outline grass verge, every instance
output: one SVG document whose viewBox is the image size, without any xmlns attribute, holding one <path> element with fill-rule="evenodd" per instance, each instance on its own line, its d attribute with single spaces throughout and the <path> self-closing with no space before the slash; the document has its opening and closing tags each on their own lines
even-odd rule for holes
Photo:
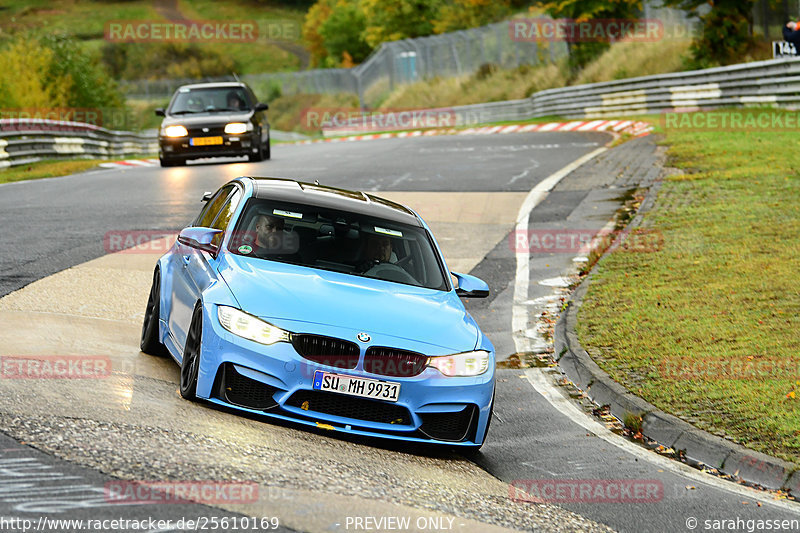
<svg viewBox="0 0 800 533">
<path fill-rule="evenodd" d="M 671 164 L 685 172 L 665 180 L 653 209 L 644 218 L 645 227 L 661 236 L 661 247 L 646 253 L 615 250 L 600 261 L 579 314 L 578 331 L 581 342 L 605 371 L 649 402 L 708 431 L 754 449 L 800 464 L 800 295 L 796 281 L 800 243 L 800 155 L 796 131 L 698 131 L 676 128 L 664 131 Z M 735 113 L 774 116 L 787 112 L 757 109 Z"/>
<path fill-rule="evenodd" d="M 4 183 L 61 176 L 77 173 L 95 167 L 99 164 L 111 160 L 93 160 L 82 159 L 78 160 L 48 160 L 15 167 L 11 167 L 4 170 L 0 170 L 0 184 Z"/>
</svg>

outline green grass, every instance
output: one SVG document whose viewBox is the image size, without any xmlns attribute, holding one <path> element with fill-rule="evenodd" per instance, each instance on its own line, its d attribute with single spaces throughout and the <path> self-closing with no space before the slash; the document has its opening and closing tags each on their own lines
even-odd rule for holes
<svg viewBox="0 0 800 533">
<path fill-rule="evenodd" d="M 131 0 L 124 2 L 111 2 L 66 0 L 55 3 L 44 0 L 8 0 L 2 3 L 5 8 L 0 25 L 0 41 L 16 32 L 25 31 L 34 35 L 58 33 L 74 36 L 83 41 L 87 50 L 98 55 L 104 42 L 104 31 L 106 23 L 113 20 L 140 21 L 164 20 L 152 2 L 145 0 Z M 305 7 L 293 9 L 269 6 L 244 0 L 217 2 L 210 0 L 184 0 L 179 3 L 180 13 L 189 20 L 220 20 L 255 21 L 265 28 L 267 23 L 281 22 L 299 28 L 304 19 Z M 204 50 L 232 58 L 238 67 L 238 74 L 293 70 L 299 67 L 300 61 L 296 55 L 262 39 L 254 43 L 230 43 L 214 42 L 196 43 Z M 297 28 L 282 36 L 280 31 L 273 31 L 274 40 L 284 41 L 295 45 L 300 49 L 305 49 Z M 126 44 L 136 51 L 137 43 Z M 148 72 L 141 72 L 141 78 L 148 78 Z"/>
<path fill-rule="evenodd" d="M 686 172 L 665 180 L 653 210 L 645 216 L 645 227 L 663 237 L 661 248 L 650 252 L 613 251 L 600 262 L 579 314 L 578 331 L 582 344 L 612 377 L 659 408 L 685 419 L 699 427 L 755 449 L 800 464 L 800 292 L 797 288 L 800 242 L 800 150 L 797 132 L 746 132 L 666 130 L 671 164 Z M 783 113 L 769 110 L 751 110 L 747 113 Z"/>
<path fill-rule="evenodd" d="M 537 67 L 525 65 L 511 69 L 503 69 L 494 67 L 486 68 L 470 75 L 451 78 L 436 78 L 399 86 L 387 94 L 381 95 L 379 90 L 371 90 L 373 94 L 366 94 L 367 101 L 374 106 L 378 103 L 380 108 L 430 108 L 472 104 L 525 98 L 540 90 L 564 86 L 567 82 L 564 65 L 547 64 Z"/>
<path fill-rule="evenodd" d="M 100 164 L 112 160 L 96 160 L 81 159 L 77 160 L 47 160 L 20 166 L 4 169 L 0 169 L 0 183 L 5 183 L 45 178 L 63 176 L 80 172 L 93 168 Z"/>
</svg>

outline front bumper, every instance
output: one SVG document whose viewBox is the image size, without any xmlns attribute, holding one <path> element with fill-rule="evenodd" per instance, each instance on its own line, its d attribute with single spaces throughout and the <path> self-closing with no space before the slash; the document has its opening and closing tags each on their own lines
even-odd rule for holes
<svg viewBox="0 0 800 533">
<path fill-rule="evenodd" d="M 251 155 L 256 144 L 250 135 L 232 135 L 222 134 L 222 144 L 210 145 L 192 145 L 189 137 L 172 138 L 166 137 L 159 137 L 159 157 L 164 158 L 181 158 L 186 159 L 210 157 L 225 157 Z"/>
<path fill-rule="evenodd" d="M 356 369 L 346 370 L 323 365 L 301 357 L 290 343 L 282 343 L 266 346 L 232 335 L 218 324 L 215 311 L 205 319 L 197 395 L 214 403 L 252 413 L 295 422 L 314 427 L 360 435 L 373 436 L 410 441 L 470 446 L 482 444 L 489 418 L 494 389 L 494 363 L 483 375 L 472 377 L 445 377 L 437 369 L 427 368 L 420 374 L 412 377 L 392 377 L 365 372 L 360 362 Z M 318 370 L 400 383 L 401 389 L 397 403 L 357 397 L 313 389 L 314 373 Z M 303 332 L 343 338 L 354 338 L 334 328 L 320 328 L 324 331 Z M 373 344 L 380 345 L 389 340 L 371 332 Z M 366 346 L 362 346 L 362 362 Z"/>
</svg>

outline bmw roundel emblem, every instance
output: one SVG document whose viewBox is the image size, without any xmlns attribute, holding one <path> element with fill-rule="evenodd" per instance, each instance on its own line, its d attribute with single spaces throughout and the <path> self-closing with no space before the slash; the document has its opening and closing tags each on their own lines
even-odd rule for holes
<svg viewBox="0 0 800 533">
<path fill-rule="evenodd" d="M 370 341 L 371 337 L 366 333 L 362 332 L 357 335 L 357 339 L 360 341 L 365 343 Z"/>
</svg>

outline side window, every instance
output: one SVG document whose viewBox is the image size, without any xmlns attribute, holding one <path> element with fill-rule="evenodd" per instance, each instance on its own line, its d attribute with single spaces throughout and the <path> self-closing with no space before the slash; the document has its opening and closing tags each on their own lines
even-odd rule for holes
<svg viewBox="0 0 800 533">
<path fill-rule="evenodd" d="M 221 230 L 225 230 L 230 222 L 231 217 L 237 206 L 242 195 L 241 190 L 237 188 L 233 193 L 225 204 L 221 209 L 216 219 L 210 227 Z M 212 242 L 215 246 L 219 246 L 225 233 L 220 233 L 215 236 Z"/>
<path fill-rule="evenodd" d="M 227 228 L 230 219 L 238 204 L 241 197 L 241 191 L 237 189 L 231 196 L 230 198 L 220 210 L 218 215 L 212 225 L 208 226 L 216 229 L 223 230 Z"/>
<path fill-rule="evenodd" d="M 233 189 L 235 185 L 230 185 L 221 189 L 212 199 L 208 201 L 193 225 L 197 227 L 210 227 Z"/>
</svg>

